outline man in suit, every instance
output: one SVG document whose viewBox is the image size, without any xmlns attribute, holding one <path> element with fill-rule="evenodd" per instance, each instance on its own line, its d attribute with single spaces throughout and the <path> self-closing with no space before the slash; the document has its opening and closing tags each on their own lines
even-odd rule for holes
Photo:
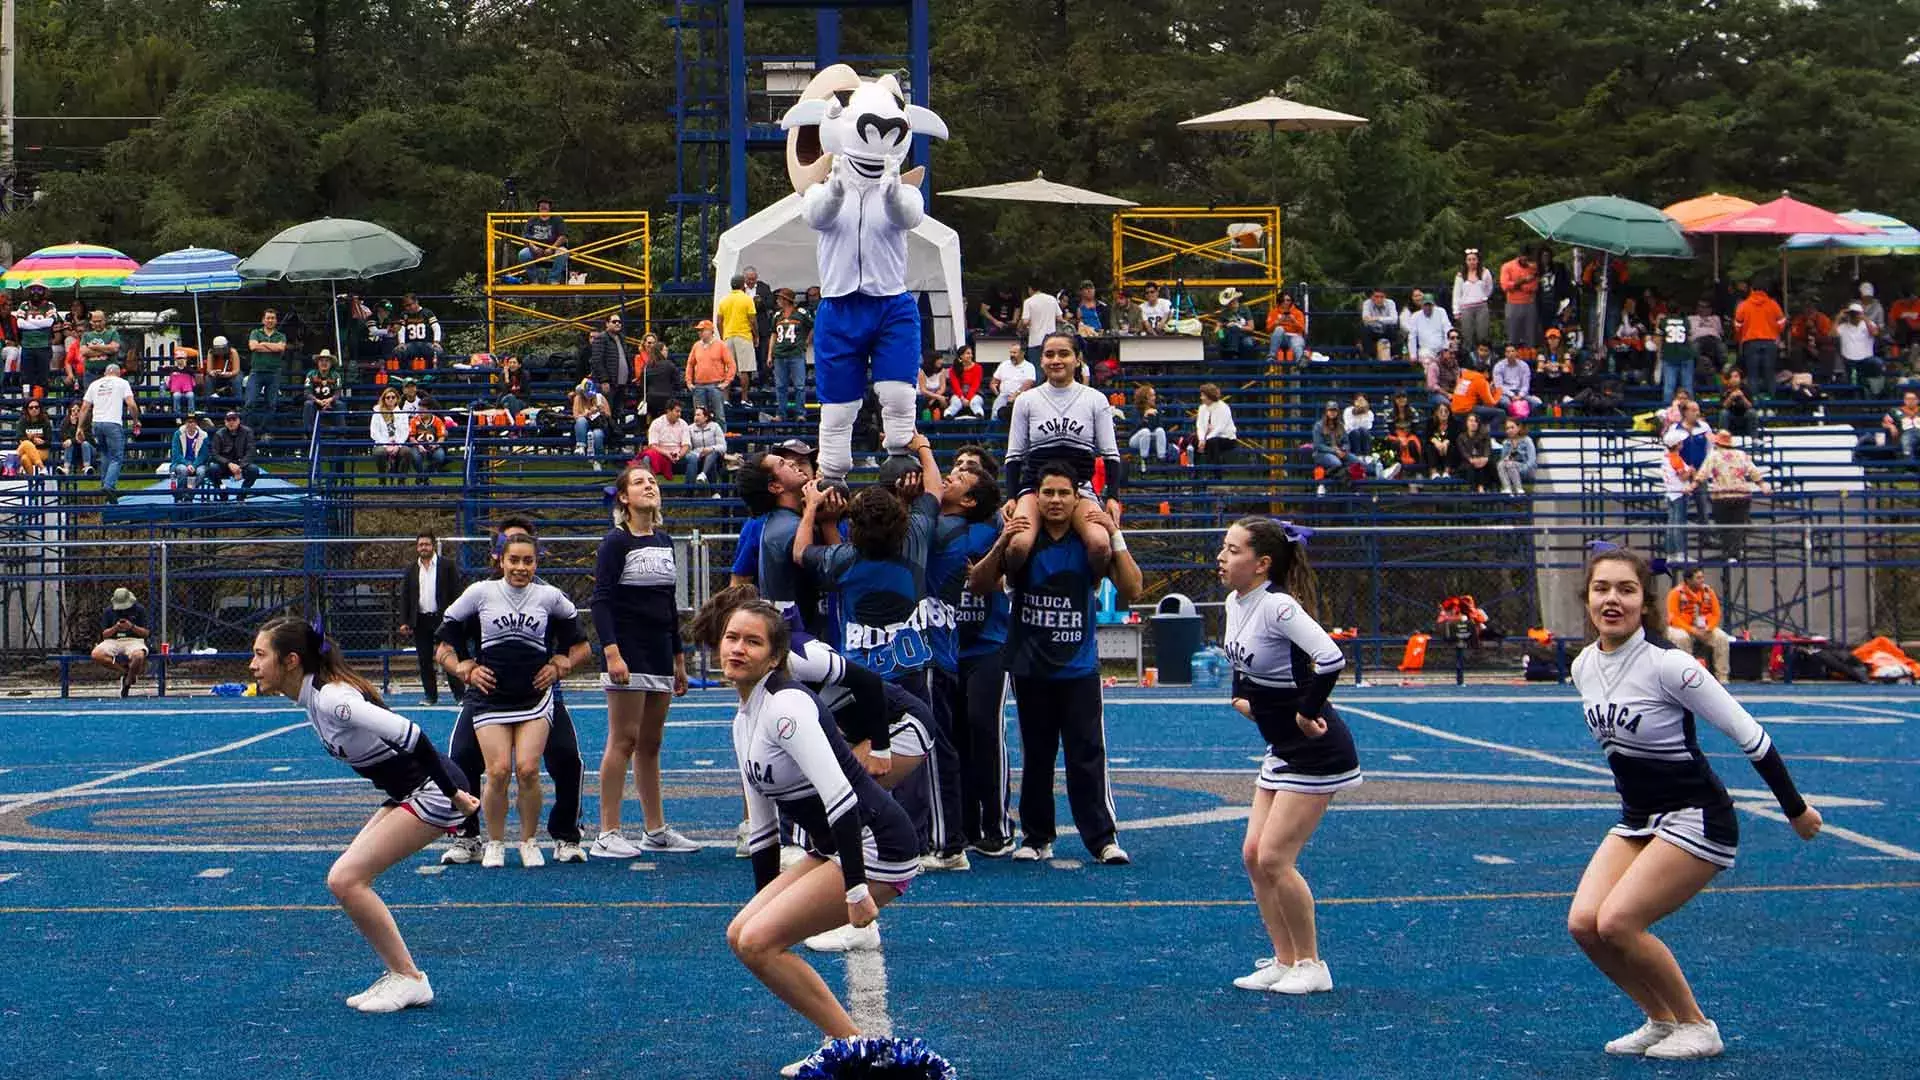
<svg viewBox="0 0 1920 1080">
<path fill-rule="evenodd" d="M 451 560 L 440 558 L 437 553 L 437 538 L 431 532 L 421 532 L 416 540 L 416 562 L 410 563 L 402 578 L 400 629 L 402 636 L 411 635 L 417 657 L 426 704 L 438 704 L 437 668 L 433 661 L 437 635 L 445 608 L 459 595 L 462 587 L 457 569 Z M 463 693 L 465 688 L 449 673 L 446 680 L 456 701 Z"/>
</svg>

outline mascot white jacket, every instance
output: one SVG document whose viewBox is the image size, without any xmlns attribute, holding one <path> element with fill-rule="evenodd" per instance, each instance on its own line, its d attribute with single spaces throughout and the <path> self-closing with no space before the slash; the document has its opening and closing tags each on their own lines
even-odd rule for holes
<svg viewBox="0 0 1920 1080">
<path fill-rule="evenodd" d="M 815 76 L 803 98 L 781 120 L 789 134 L 789 172 L 803 198 L 802 216 L 818 234 L 818 264 L 822 301 L 814 316 L 815 384 L 821 410 L 818 446 L 820 473 L 829 480 L 843 480 L 852 466 L 852 433 L 870 377 L 882 411 L 883 442 L 889 454 L 903 454 L 914 433 L 916 386 L 922 341 L 917 302 L 907 289 L 908 233 L 926 217 L 917 169 L 902 177 L 900 169 L 916 133 L 946 139 L 947 126 L 930 110 L 907 103 L 893 76 L 864 81 L 846 65 L 834 65 Z"/>
</svg>

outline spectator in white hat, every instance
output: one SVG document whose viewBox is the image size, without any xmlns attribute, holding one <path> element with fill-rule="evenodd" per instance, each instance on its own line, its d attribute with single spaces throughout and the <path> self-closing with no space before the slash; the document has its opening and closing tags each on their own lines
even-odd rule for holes
<svg viewBox="0 0 1920 1080">
<path fill-rule="evenodd" d="M 133 683 L 143 672 L 148 651 L 147 643 L 151 621 L 146 610 L 129 588 L 119 587 L 111 595 L 109 607 L 102 614 L 100 639 L 91 652 L 93 662 L 121 674 L 120 697 L 127 697 Z"/>
<path fill-rule="evenodd" d="M 232 396 L 235 392 L 235 384 L 240 376 L 240 355 L 225 336 L 216 336 L 201 361 L 201 374 L 205 379 L 209 395 Z"/>
</svg>

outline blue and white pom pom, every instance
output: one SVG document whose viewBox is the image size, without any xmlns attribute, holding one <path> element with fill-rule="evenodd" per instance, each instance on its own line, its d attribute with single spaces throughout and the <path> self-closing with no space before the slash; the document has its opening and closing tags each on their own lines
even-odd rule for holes
<svg viewBox="0 0 1920 1080">
<path fill-rule="evenodd" d="M 951 1064 L 928 1048 L 922 1040 L 858 1036 L 853 1038 L 836 1040 L 824 1046 L 805 1061 L 798 1075 L 803 1080 L 957 1080 L 957 1072 Z"/>
</svg>

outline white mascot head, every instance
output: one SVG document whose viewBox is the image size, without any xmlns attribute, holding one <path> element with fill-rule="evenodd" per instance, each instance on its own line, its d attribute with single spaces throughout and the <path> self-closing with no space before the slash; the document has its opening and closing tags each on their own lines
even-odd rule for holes
<svg viewBox="0 0 1920 1080">
<path fill-rule="evenodd" d="M 782 116 L 781 125 L 787 132 L 787 166 L 795 191 L 802 192 L 828 178 L 835 155 L 845 158 L 856 176 L 869 180 L 880 180 L 889 161 L 898 162 L 908 155 L 913 134 L 923 134 L 946 140 L 949 129 L 932 110 L 908 103 L 893 75 L 865 81 L 848 65 L 835 64 L 814 75 L 799 101 Z M 918 169 L 902 174 L 902 183 L 917 186 L 921 177 Z"/>
</svg>

